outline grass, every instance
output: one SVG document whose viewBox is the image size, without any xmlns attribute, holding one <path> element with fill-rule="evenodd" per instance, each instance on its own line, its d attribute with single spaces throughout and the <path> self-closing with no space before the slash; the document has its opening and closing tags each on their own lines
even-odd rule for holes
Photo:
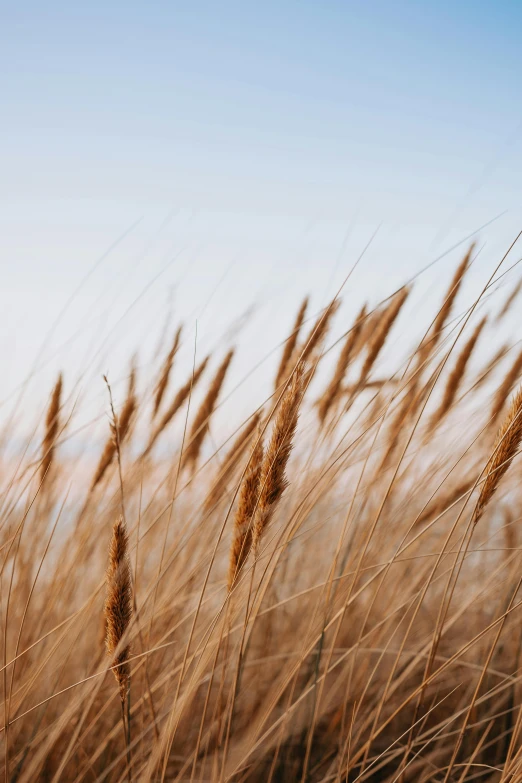
<svg viewBox="0 0 522 783">
<path fill-rule="evenodd" d="M 213 423 L 230 384 L 240 397 L 233 347 L 225 343 L 190 370 L 178 368 L 178 352 L 188 328 L 176 327 L 148 378 L 131 368 L 123 401 L 116 405 L 107 381 L 107 429 L 95 460 L 67 460 L 64 445 L 75 417 L 65 366 L 38 417 L 38 447 L 30 437 L 15 459 L 5 460 L 0 487 L 0 668 L 0 760 L 6 781 L 300 781 L 304 783 L 522 781 L 522 634 L 521 469 L 518 454 L 522 438 L 521 354 L 516 343 L 499 347 L 499 327 L 508 312 L 518 306 L 519 282 L 499 301 L 491 294 L 502 271 L 500 263 L 476 301 L 465 305 L 466 280 L 474 253 L 473 246 L 457 267 L 439 307 L 421 325 L 406 322 L 403 309 L 413 287 L 405 286 L 381 303 L 363 306 L 348 319 L 338 296 L 312 317 L 304 300 L 280 346 L 271 392 L 240 425 L 224 423 L 225 436 L 217 443 Z M 331 338 L 333 323 L 346 325 L 339 341 Z"/>
</svg>

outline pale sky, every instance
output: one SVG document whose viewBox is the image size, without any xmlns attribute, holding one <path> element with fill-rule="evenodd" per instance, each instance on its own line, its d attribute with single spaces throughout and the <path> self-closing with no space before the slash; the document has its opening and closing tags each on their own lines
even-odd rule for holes
<svg viewBox="0 0 522 783">
<path fill-rule="evenodd" d="M 12 395 L 36 361 L 42 389 L 61 367 L 89 372 L 102 367 L 118 375 L 136 346 L 147 360 L 164 323 L 168 301 L 188 325 L 190 355 L 196 320 L 202 350 L 215 344 L 228 323 L 256 302 L 260 307 L 248 331 L 242 369 L 271 350 L 288 328 L 300 299 L 309 292 L 316 310 L 333 294 L 370 238 L 377 233 L 346 289 L 347 316 L 368 297 L 375 304 L 440 253 L 498 216 L 477 238 L 484 249 L 474 267 L 471 285 L 478 287 L 522 226 L 522 111 L 520 107 L 522 5 L 518 2 L 264 2 L 137 2 L 45 3 L 31 1 L 3 4 L 0 43 L 2 122 L 0 126 L 0 255 L 3 275 L 0 293 L 0 372 L 6 397 Z M 437 297 L 464 244 L 420 279 L 416 314 Z"/>
</svg>

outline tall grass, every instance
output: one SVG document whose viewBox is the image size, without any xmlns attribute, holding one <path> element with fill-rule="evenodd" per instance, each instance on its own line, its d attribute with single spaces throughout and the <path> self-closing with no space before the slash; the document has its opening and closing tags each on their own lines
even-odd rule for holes
<svg viewBox="0 0 522 783">
<path fill-rule="evenodd" d="M 66 366 L 38 417 L 39 443 L 30 438 L 17 455 L 4 458 L 0 485 L 1 761 L 6 781 L 298 781 L 344 783 L 358 781 L 522 781 L 522 559 L 518 529 L 521 517 L 522 363 L 517 341 L 500 346 L 499 329 L 509 309 L 516 307 L 520 283 L 497 301 L 494 274 L 476 301 L 469 301 L 466 284 L 474 250 L 470 248 L 452 276 L 441 304 L 420 323 L 411 321 L 405 306 L 416 290 L 409 283 L 383 301 L 348 312 L 337 297 L 316 313 L 306 298 L 295 316 L 290 312 L 266 398 L 254 400 L 245 421 L 216 420 L 226 399 L 246 401 L 233 349 L 225 343 L 178 375 L 179 352 L 190 326 L 179 327 L 151 372 L 131 374 L 126 390 L 106 407 L 110 417 L 94 458 L 67 459 L 64 441 L 73 435 L 77 404 Z"/>
</svg>

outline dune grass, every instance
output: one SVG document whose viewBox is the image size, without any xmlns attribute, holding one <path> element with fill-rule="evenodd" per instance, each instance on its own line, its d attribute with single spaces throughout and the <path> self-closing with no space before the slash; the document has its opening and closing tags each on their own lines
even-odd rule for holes
<svg viewBox="0 0 522 783">
<path fill-rule="evenodd" d="M 518 344 L 499 345 L 499 324 L 519 303 L 518 280 L 505 297 L 490 296 L 502 271 L 499 264 L 476 301 L 466 301 L 466 279 L 474 253 L 473 245 L 458 265 L 439 306 L 422 324 L 409 322 L 404 310 L 415 286 L 405 285 L 381 303 L 365 304 L 348 314 L 338 296 L 315 314 L 306 298 L 296 314 L 289 313 L 267 399 L 257 400 L 245 421 L 220 424 L 218 441 L 212 425 L 226 394 L 243 394 L 233 357 L 242 332 L 189 369 L 179 370 L 177 354 L 188 328 L 177 325 L 147 378 L 131 369 L 124 398 L 116 405 L 107 381 L 108 424 L 96 459 L 78 464 L 64 457 L 63 441 L 74 424 L 65 366 L 38 418 L 38 445 L 26 444 L 16 459 L 5 460 L 0 487 L 0 625 L 1 631 L 0 758 L 6 781 L 285 781 L 333 782 L 522 781 L 522 567 L 521 516 L 522 366 Z M 342 325 L 342 337 L 333 339 L 333 325 Z"/>
</svg>

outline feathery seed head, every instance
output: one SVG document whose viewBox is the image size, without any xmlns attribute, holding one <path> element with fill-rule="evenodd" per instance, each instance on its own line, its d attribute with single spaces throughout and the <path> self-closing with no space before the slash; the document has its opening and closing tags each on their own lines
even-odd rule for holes
<svg viewBox="0 0 522 783">
<path fill-rule="evenodd" d="M 304 389 L 304 362 L 297 365 L 290 382 L 281 400 L 274 422 L 270 439 L 262 463 L 260 478 L 260 493 L 253 524 L 253 544 L 257 548 L 263 532 L 266 528 L 284 491 L 288 484 L 286 476 L 286 467 L 293 445 L 293 440 L 297 426 L 299 411 Z"/>
<path fill-rule="evenodd" d="M 500 481 L 508 469 L 512 461 L 519 450 L 522 437 L 522 385 L 514 395 L 509 411 L 497 434 L 492 454 L 486 466 L 484 473 L 485 477 L 473 515 L 474 525 L 478 522 L 491 498 L 496 491 Z"/>
<path fill-rule="evenodd" d="M 60 410 L 63 381 L 62 374 L 60 373 L 52 393 L 46 417 L 46 428 L 42 448 L 41 476 L 42 481 L 50 469 L 53 460 L 55 443 L 59 428 L 59 414 Z"/>
<path fill-rule="evenodd" d="M 228 590 L 231 590 L 246 559 L 251 547 L 253 533 L 252 524 L 253 516 L 258 503 L 260 487 L 260 480 L 263 458 L 262 426 L 258 425 L 253 444 L 247 468 L 240 488 L 237 508 L 234 520 L 233 540 L 230 552 L 228 578 Z"/>
<path fill-rule="evenodd" d="M 203 441 L 208 430 L 210 419 L 214 411 L 226 375 L 234 354 L 234 350 L 232 348 L 227 354 L 216 372 L 208 391 L 195 417 L 190 434 L 189 442 L 184 455 L 184 464 L 192 464 L 194 467 L 197 462 Z"/>
<path fill-rule="evenodd" d="M 107 594 L 105 605 L 106 633 L 106 644 L 107 652 L 111 659 L 114 674 L 119 686 L 121 702 L 124 702 L 130 685 L 130 666 L 128 662 L 130 655 L 130 644 L 121 645 L 132 618 L 132 590 L 129 561 L 127 552 L 128 548 L 128 539 L 124 521 L 121 517 L 114 523 L 109 551 L 109 560 L 106 577 Z"/>
</svg>

